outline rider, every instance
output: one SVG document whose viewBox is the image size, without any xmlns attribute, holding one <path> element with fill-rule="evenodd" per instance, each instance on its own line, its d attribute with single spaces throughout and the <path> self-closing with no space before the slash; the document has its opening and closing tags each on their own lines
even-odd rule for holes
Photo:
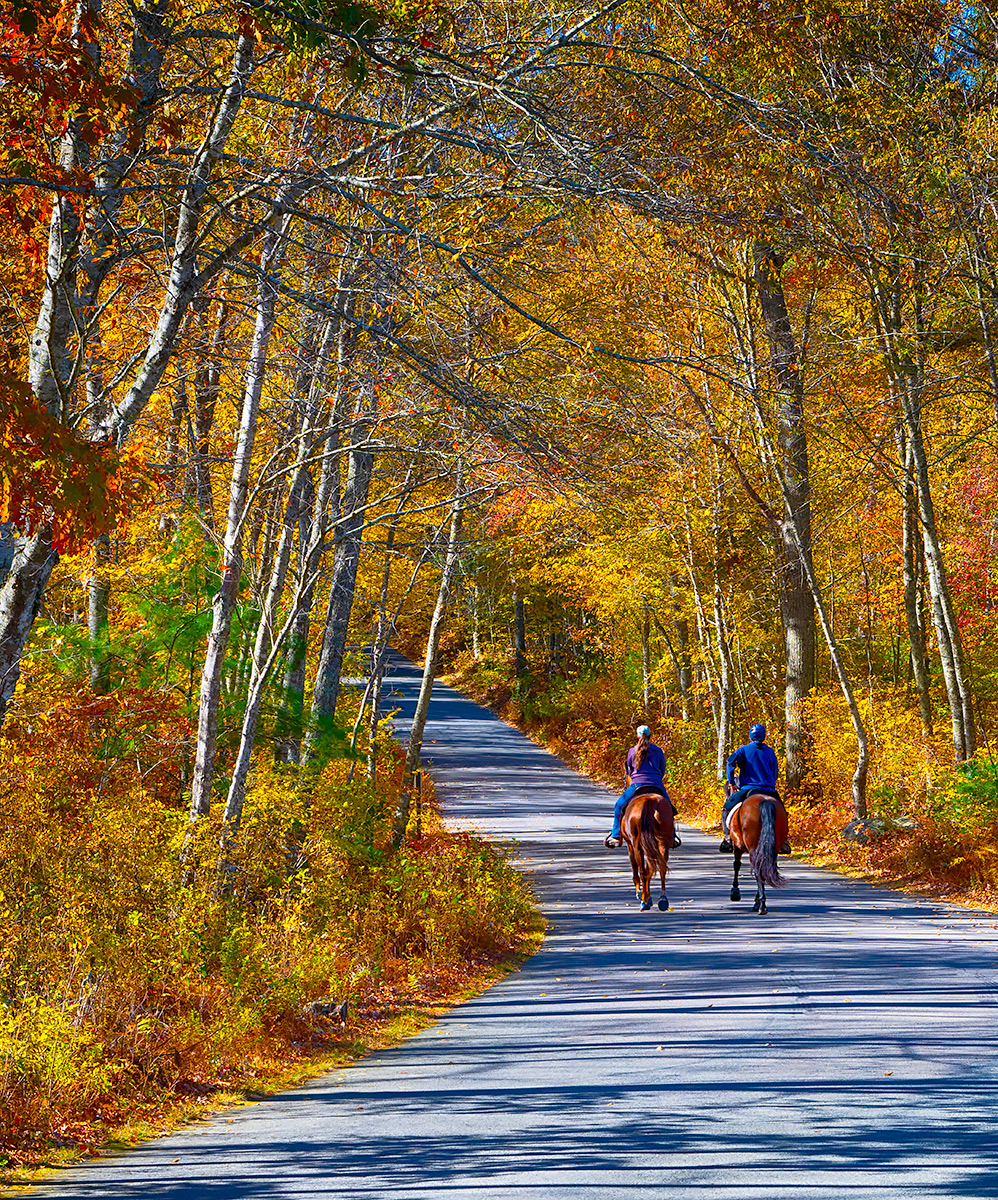
<svg viewBox="0 0 998 1200">
<path fill-rule="evenodd" d="M 651 741 L 652 732 L 648 724 L 637 727 L 638 742 L 627 752 L 624 775 L 628 778 L 628 785 L 615 804 L 613 824 L 610 834 L 604 839 L 604 844 L 610 848 L 621 846 L 621 822 L 624 811 L 630 799 L 642 788 L 656 788 L 668 799 L 668 793 L 664 785 L 665 757 L 661 748 Z"/>
<path fill-rule="evenodd" d="M 730 789 L 722 810 L 722 823 L 724 838 L 719 848 L 721 853 L 733 853 L 728 826 L 731 811 L 751 793 L 758 792 L 770 794 L 780 801 L 780 796 L 776 786 L 779 774 L 779 766 L 776 754 L 766 742 L 767 730 L 764 724 L 754 724 L 749 731 L 750 742 L 738 748 L 729 758 L 727 764 L 727 777 Z M 785 842 L 779 853 L 790 853 L 789 842 Z M 736 790 L 736 772 L 738 777 Z"/>
</svg>

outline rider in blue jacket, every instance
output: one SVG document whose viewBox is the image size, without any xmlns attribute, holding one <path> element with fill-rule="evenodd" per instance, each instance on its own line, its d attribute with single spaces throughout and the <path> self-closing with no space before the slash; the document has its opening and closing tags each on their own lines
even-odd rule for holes
<svg viewBox="0 0 998 1200">
<path fill-rule="evenodd" d="M 727 775 L 729 791 L 722 810 L 722 823 L 724 838 L 719 848 L 721 853 L 733 853 L 733 847 L 727 830 L 731 810 L 753 792 L 769 793 L 780 801 L 780 796 L 776 786 L 779 775 L 779 766 L 776 754 L 766 742 L 767 730 L 763 724 L 754 724 L 749 731 L 750 742 L 738 748 L 729 758 L 727 764 Z M 781 849 L 779 853 L 790 853 L 788 841 Z"/>
</svg>

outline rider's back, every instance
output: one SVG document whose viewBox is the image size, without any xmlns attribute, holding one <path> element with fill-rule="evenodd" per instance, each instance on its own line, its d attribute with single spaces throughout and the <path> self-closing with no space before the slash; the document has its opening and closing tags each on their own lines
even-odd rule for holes
<svg viewBox="0 0 998 1200">
<path fill-rule="evenodd" d="M 628 753 L 626 765 L 632 784 L 663 784 L 666 764 L 664 753 L 660 747 L 652 743 L 647 746 L 646 753 L 640 765 L 636 764 L 636 748 L 632 748 Z"/>
<path fill-rule="evenodd" d="M 751 742 L 739 748 L 732 756 L 728 766 L 731 771 L 738 767 L 738 787 L 743 788 L 753 786 L 772 788 L 776 785 L 779 775 L 779 767 L 776 754 L 767 743 Z"/>
</svg>

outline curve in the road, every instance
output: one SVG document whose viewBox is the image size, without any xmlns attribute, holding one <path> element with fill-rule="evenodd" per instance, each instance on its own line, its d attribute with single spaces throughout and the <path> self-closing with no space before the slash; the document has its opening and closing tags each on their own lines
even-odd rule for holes
<svg viewBox="0 0 998 1200">
<path fill-rule="evenodd" d="M 716 840 L 685 829 L 685 846 L 672 856 L 669 914 L 637 912 L 625 855 L 602 849 L 613 797 L 456 692 L 436 686 L 426 732 L 426 751 L 446 814 L 497 838 L 513 839 L 550 925 L 544 947 L 522 969 L 403 1045 L 290 1092 L 70 1173 L 45 1190 L 53 1197 L 154 1197 L 158 1200 L 253 1200 L 264 1197 L 370 1200 L 797 1200 L 998 1197 L 998 1139 L 996 1135 L 998 918 L 918 899 L 789 862 L 789 885 L 764 919 L 727 901 L 731 860 L 717 855 Z M 402 727 L 413 707 L 420 677 L 411 663 L 393 659 L 393 697 Z"/>
</svg>

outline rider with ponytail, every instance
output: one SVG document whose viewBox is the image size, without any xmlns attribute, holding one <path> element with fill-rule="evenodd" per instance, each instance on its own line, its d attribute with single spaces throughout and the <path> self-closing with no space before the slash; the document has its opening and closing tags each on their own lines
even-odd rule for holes
<svg viewBox="0 0 998 1200">
<path fill-rule="evenodd" d="M 648 724 L 637 727 L 638 742 L 628 752 L 625 763 L 625 775 L 628 781 L 628 785 L 615 804 L 613 825 L 610 834 L 603 840 L 606 847 L 618 847 L 621 843 L 621 820 L 628 802 L 639 790 L 657 791 L 668 799 L 668 793 L 664 785 L 665 757 L 661 748 L 652 741 L 652 733 Z"/>
</svg>

